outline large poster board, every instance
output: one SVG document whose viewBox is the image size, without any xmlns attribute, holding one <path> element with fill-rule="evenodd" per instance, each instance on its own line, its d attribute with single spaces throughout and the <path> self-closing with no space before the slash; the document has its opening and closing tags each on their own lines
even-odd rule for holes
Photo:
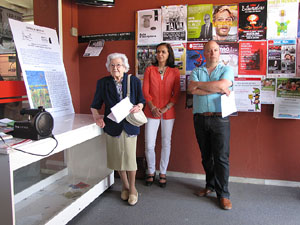
<svg viewBox="0 0 300 225">
<path fill-rule="evenodd" d="M 57 35 L 55 30 L 48 28 L 34 25 L 10 19 L 9 20 L 20 63 L 26 88 L 30 106 L 32 108 L 36 108 L 39 106 L 44 106 L 47 111 L 51 113 L 53 117 L 66 115 L 74 112 L 72 101 L 68 85 L 67 79 Z"/>
</svg>

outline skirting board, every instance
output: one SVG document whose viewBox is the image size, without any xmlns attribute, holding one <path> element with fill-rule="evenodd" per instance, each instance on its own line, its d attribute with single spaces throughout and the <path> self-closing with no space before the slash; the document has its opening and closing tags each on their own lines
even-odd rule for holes
<svg viewBox="0 0 300 225">
<path fill-rule="evenodd" d="M 243 183 L 257 184 L 264 185 L 284 186 L 289 187 L 300 187 L 300 182 L 286 181 L 280 180 L 262 179 L 248 178 L 240 177 L 236 177 L 230 176 L 229 180 L 230 182 Z M 201 174 L 197 174 L 187 173 L 177 172 L 167 171 L 167 175 L 171 177 L 175 177 L 190 178 L 194 179 L 205 180 L 205 175 Z M 159 171 L 155 171 L 158 173 L 159 173 Z"/>
</svg>

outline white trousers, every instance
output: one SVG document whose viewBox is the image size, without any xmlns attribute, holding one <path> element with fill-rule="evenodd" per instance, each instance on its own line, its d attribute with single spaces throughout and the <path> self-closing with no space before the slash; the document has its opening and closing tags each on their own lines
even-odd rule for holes
<svg viewBox="0 0 300 225">
<path fill-rule="evenodd" d="M 169 161 L 170 154 L 171 148 L 171 141 L 172 131 L 175 119 L 171 119 L 165 120 L 161 118 L 162 119 L 156 119 L 148 118 L 147 117 L 148 121 L 145 126 L 145 152 L 148 168 L 147 174 L 152 174 L 155 172 L 156 168 L 155 163 L 156 160 L 155 151 L 156 140 L 158 129 L 161 122 L 161 143 L 162 147 L 161 152 L 160 169 L 160 173 L 162 174 L 166 174 L 167 169 Z"/>
</svg>

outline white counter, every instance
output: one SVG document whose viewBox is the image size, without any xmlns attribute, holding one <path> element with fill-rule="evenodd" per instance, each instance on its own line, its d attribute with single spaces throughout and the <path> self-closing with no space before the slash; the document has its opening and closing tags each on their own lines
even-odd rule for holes
<svg viewBox="0 0 300 225">
<path fill-rule="evenodd" d="M 14 195 L 14 181 L 13 172 L 16 170 L 43 159 L 47 157 L 35 156 L 12 150 L 1 149 L 0 154 L 0 190 L 1 214 L 0 212 L 1 223 L 6 225 L 13 224 L 31 225 L 40 224 L 64 224 L 69 221 L 89 204 L 109 187 L 114 183 L 113 171 L 106 168 L 106 148 L 104 135 L 102 130 L 95 124 L 91 115 L 77 114 L 73 114 L 61 117 L 54 118 L 54 127 L 53 134 L 58 141 L 58 145 L 52 155 L 63 151 L 65 167 L 58 172 Z M 25 151 L 40 154 L 46 154 L 52 150 L 56 143 L 52 138 L 47 138 L 27 144 L 19 148 Z M 90 185 L 86 188 L 78 189 L 70 189 L 70 185 L 78 184 L 80 182 Z M 71 193 L 74 198 L 65 197 Z M 78 196 L 74 197 L 76 193 Z"/>
</svg>

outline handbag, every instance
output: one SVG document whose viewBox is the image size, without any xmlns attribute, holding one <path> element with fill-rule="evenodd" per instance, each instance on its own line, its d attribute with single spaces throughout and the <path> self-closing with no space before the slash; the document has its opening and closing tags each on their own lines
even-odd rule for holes
<svg viewBox="0 0 300 225">
<path fill-rule="evenodd" d="M 135 113 L 130 113 L 126 116 L 126 120 L 131 124 L 135 126 L 139 127 L 146 123 L 147 123 L 147 119 L 143 111 L 141 110 Z M 127 86 L 127 97 L 131 98 L 130 97 L 130 79 L 131 75 L 128 75 Z"/>
</svg>

